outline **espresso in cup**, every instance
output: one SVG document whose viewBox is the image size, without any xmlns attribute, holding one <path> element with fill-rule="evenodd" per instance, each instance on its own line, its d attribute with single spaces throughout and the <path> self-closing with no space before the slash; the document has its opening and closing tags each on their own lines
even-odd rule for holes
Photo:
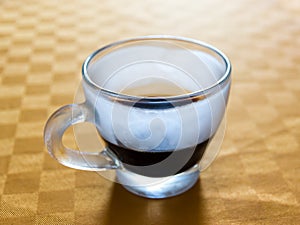
<svg viewBox="0 0 300 225">
<path fill-rule="evenodd" d="M 165 198 L 183 193 L 195 184 L 199 176 L 200 170 L 199 163 L 205 156 L 212 140 L 216 139 L 216 133 L 224 116 L 229 94 L 231 65 L 226 56 L 216 48 L 201 42 L 186 38 L 167 36 L 149 36 L 117 42 L 106 46 L 96 51 L 87 58 L 82 67 L 83 78 L 82 85 L 85 97 L 85 101 L 79 104 L 68 105 L 61 108 L 50 117 L 45 127 L 45 143 L 50 154 L 62 164 L 71 168 L 93 171 L 99 171 L 112 170 L 116 171 L 117 182 L 121 183 L 127 190 L 141 196 L 149 198 Z M 102 152 L 88 153 L 83 149 L 76 151 L 64 146 L 61 141 L 63 133 L 68 127 L 81 122 L 89 122 L 95 125 L 100 136 L 106 143 L 106 147 Z M 212 163 L 212 158 L 207 164 Z"/>
</svg>

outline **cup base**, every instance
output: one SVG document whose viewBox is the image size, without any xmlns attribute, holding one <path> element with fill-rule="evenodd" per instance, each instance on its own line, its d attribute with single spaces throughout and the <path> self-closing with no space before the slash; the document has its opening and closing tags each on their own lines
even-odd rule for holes
<svg viewBox="0 0 300 225">
<path fill-rule="evenodd" d="M 142 197 L 154 199 L 159 199 L 166 198 L 178 195 L 192 188 L 197 181 L 199 177 L 199 166 L 195 164 L 195 166 L 188 170 L 182 173 L 167 177 L 158 178 L 154 178 L 142 176 L 131 172 L 126 170 L 117 170 L 117 176 L 118 182 L 122 184 L 122 186 L 130 192 Z"/>
</svg>

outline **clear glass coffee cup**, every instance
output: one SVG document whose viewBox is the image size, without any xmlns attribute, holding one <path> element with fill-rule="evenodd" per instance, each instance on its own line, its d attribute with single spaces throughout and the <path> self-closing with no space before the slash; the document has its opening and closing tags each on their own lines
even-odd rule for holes
<svg viewBox="0 0 300 225">
<path fill-rule="evenodd" d="M 201 168 L 201 162 L 206 154 L 218 151 L 219 145 L 215 145 L 213 150 L 209 147 L 213 141 L 221 143 L 221 138 L 216 135 L 224 118 L 231 82 L 231 65 L 229 59 L 218 49 L 205 43 L 188 38 L 171 36 L 146 36 L 120 41 L 107 45 L 91 54 L 84 62 L 82 68 L 82 84 L 85 100 L 81 103 L 66 105 L 54 112 L 47 122 L 44 132 L 44 141 L 51 156 L 55 158 L 59 163 L 72 168 L 91 171 L 115 171 L 118 182 L 131 192 L 147 198 L 164 198 L 173 196 L 183 193 L 192 187 L 198 179 Z M 82 150 L 74 150 L 67 147 L 62 143 L 62 137 L 67 128 L 75 124 L 85 122 L 92 123 L 96 128 L 99 135 L 106 143 L 105 149 L 100 152 L 90 152 Z M 215 157 L 210 157 L 206 165 L 211 163 Z"/>
</svg>

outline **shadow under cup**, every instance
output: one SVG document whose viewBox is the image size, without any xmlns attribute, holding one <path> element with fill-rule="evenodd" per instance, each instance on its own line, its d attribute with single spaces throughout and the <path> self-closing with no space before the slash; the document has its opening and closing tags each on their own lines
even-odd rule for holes
<svg viewBox="0 0 300 225">
<path fill-rule="evenodd" d="M 179 37 L 151 36 L 117 42 L 100 49 L 89 56 L 83 65 L 83 80 L 82 84 L 85 97 L 85 103 L 69 106 L 72 113 L 72 120 L 66 127 L 79 122 L 91 122 L 95 125 L 100 136 L 105 140 L 107 147 L 102 153 L 95 154 L 80 152 L 81 161 L 73 150 L 60 146 L 73 160 L 62 160 L 53 146 L 47 142 L 47 132 L 45 132 L 45 141 L 51 154 L 62 164 L 78 169 L 93 170 L 103 170 L 116 169 L 118 181 L 128 190 L 138 195 L 150 198 L 164 198 L 180 194 L 193 186 L 199 177 L 199 163 L 209 148 L 211 140 L 216 138 L 216 134 L 224 115 L 230 88 L 230 63 L 225 55 L 213 47 L 198 41 Z M 55 132 L 49 132 L 48 139 L 52 137 Z M 60 117 L 56 115 L 54 119 Z"/>
</svg>

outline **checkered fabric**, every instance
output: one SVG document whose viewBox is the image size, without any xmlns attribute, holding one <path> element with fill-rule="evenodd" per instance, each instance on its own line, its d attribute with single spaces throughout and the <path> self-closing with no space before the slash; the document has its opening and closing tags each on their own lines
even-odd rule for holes
<svg viewBox="0 0 300 225">
<path fill-rule="evenodd" d="M 52 0 L 0 0 L 0 224 L 49 224 L 132 225 L 187 224 L 191 225 L 210 224 L 300 224 L 300 49 L 300 0 L 243 0 L 205 0 L 201 1 L 183 0 L 150 1 L 124 0 Z M 233 65 L 233 81 L 227 116 L 227 129 L 221 151 L 216 160 L 200 177 L 199 182 L 185 194 L 165 200 L 149 200 L 132 195 L 119 186 L 92 172 L 77 171 L 62 166 L 48 155 L 42 141 L 44 124 L 51 113 L 60 106 L 73 102 L 74 95 L 80 83 L 80 67 L 86 56 L 101 46 L 121 39 L 149 34 L 170 34 L 190 37 L 210 43 L 222 50 L 229 56 Z M 71 129 L 65 137 L 65 144 L 74 145 Z"/>
</svg>

